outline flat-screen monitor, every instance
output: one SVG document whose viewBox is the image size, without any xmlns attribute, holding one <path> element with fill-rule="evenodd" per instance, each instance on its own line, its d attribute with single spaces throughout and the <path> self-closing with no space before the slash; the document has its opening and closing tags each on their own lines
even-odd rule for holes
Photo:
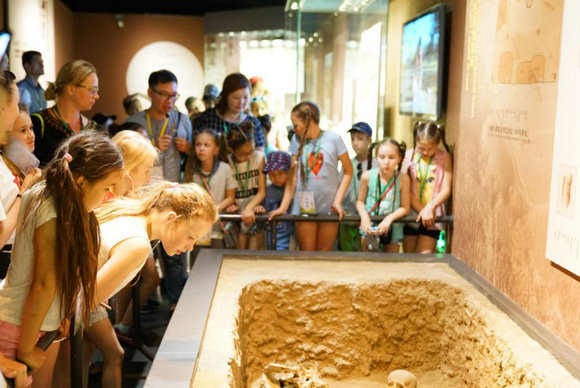
<svg viewBox="0 0 580 388">
<path fill-rule="evenodd" d="M 440 4 L 415 17 L 404 24 L 402 35 L 401 69 L 400 80 L 400 113 L 416 117 L 437 120 L 441 115 L 443 95 L 443 80 L 445 61 L 445 25 L 446 9 L 444 5 Z"/>
<path fill-rule="evenodd" d="M 11 35 L 8 31 L 0 31 L 0 58 L 5 54 L 9 44 L 10 43 Z"/>
</svg>

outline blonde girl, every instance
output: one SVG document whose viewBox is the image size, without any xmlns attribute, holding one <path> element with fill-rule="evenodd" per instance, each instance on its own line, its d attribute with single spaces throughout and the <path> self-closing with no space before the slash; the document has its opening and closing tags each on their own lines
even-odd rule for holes
<svg viewBox="0 0 580 388">
<path fill-rule="evenodd" d="M 254 129 L 251 123 L 247 122 L 232 128 L 227 135 L 227 142 L 230 152 L 229 161 L 238 185 L 235 195 L 236 201 L 235 208 L 229 207 L 228 212 L 241 211 L 242 221 L 240 233 L 238 237 L 238 249 L 261 249 L 264 233 L 264 227 L 255 223 L 255 211 L 259 208 L 266 195 L 266 178 L 263 172 L 265 161 L 263 152 L 254 150 Z"/>
<path fill-rule="evenodd" d="M 361 231 L 363 236 L 362 251 L 377 250 L 382 246 L 384 251 L 398 253 L 403 237 L 403 225 L 393 225 L 393 222 L 407 215 L 410 209 L 409 177 L 400 170 L 406 147 L 404 142 L 400 143 L 393 139 L 387 138 L 376 146 L 378 167 L 370 169 L 362 174 L 359 193 L 356 205 L 357 210 L 361 218 Z M 376 215 L 384 216 L 383 220 L 374 227 L 370 217 Z"/>
<path fill-rule="evenodd" d="M 101 383 L 106 387 L 121 387 L 121 368 L 123 352 L 105 310 L 100 304 L 117 293 L 135 277 L 152 254 L 150 241 L 157 240 L 163 244 L 167 253 L 171 255 L 180 254 L 192 250 L 197 240 L 206 235 L 218 217 L 215 204 L 207 192 L 196 184 L 180 184 L 164 181 L 160 181 L 143 189 L 136 197 L 117 197 L 103 204 L 97 211 L 101 233 L 101 247 L 99 255 L 97 279 L 94 306 L 98 306 L 91 314 L 91 330 L 87 332 L 88 339 L 93 342 L 98 340 L 106 349 L 107 354 L 121 354 L 113 363 L 105 363 Z"/>
<path fill-rule="evenodd" d="M 149 140 L 139 133 L 126 130 L 118 133 L 111 139 L 123 156 L 124 166 L 124 173 L 114 189 L 110 192 L 109 199 L 119 196 L 131 196 L 135 191 L 149 183 L 153 166 L 157 159 L 158 153 Z M 92 342 L 85 344 L 85 351 L 88 359 L 92 354 L 95 346 L 101 351 L 104 361 L 102 380 L 104 386 L 113 386 L 108 384 L 112 381 L 111 375 L 115 370 L 115 363 L 121 364 L 123 357 L 123 352 L 117 341 L 111 342 L 109 335 L 102 335 L 98 325 L 87 326 L 85 332 L 86 338 Z M 140 275 L 143 281 L 140 287 L 140 293 L 142 304 L 146 301 L 158 285 L 160 281 L 153 257 L 149 256 L 146 261 L 141 271 Z M 131 328 L 132 322 L 132 306 L 130 300 L 130 288 L 124 288 L 119 294 L 116 312 L 121 327 Z"/>
<path fill-rule="evenodd" d="M 35 154 L 40 161 L 42 167 L 51 160 L 57 148 L 63 140 L 83 130 L 96 128 L 96 124 L 80 113 L 90 110 L 99 98 L 99 82 L 95 68 L 91 63 L 79 59 L 67 63 L 60 68 L 55 83 L 50 83 L 45 92 L 45 100 L 55 100 L 56 104 L 52 107 L 31 115 L 35 134 Z"/>
<path fill-rule="evenodd" d="M 116 196 L 125 196 L 130 195 L 150 182 L 152 176 L 151 174 L 153 166 L 157 160 L 159 154 L 157 150 L 148 139 L 138 132 L 127 130 L 122 130 L 112 137 L 112 141 L 116 144 L 123 157 L 125 168 L 123 177 L 115 189 Z"/>
<path fill-rule="evenodd" d="M 342 207 L 342 202 L 352 178 L 353 171 L 346 147 L 340 136 L 334 132 L 322 131 L 319 125 L 320 119 L 320 112 L 316 104 L 309 102 L 301 102 L 292 109 L 291 118 L 294 128 L 295 134 L 292 139 L 289 149 L 292 155 L 291 167 L 291 177 L 288 181 L 280 207 L 270 213 L 270 218 L 280 215 L 285 214 L 291 203 L 293 207 L 292 214 L 317 215 L 315 214 L 327 215 L 334 211 L 341 220 L 345 213 Z M 298 222 L 296 226 L 298 243 L 301 250 L 310 251 L 330 251 L 336 239 L 339 224 L 335 222 Z M 338 169 L 339 161 L 342 165 L 344 175 L 340 179 Z"/>
<path fill-rule="evenodd" d="M 452 162 L 449 148 L 445 140 L 445 131 L 443 125 L 428 121 L 418 121 L 414 127 L 414 148 L 406 152 L 402 170 L 408 172 L 411 179 L 411 208 L 419 223 L 418 227 L 411 225 L 406 225 L 404 229 L 404 252 L 433 253 L 437 240 L 443 226 L 435 223 L 435 218 L 446 214 L 445 203 L 451 195 L 452 175 Z M 441 142 L 446 150 L 438 148 Z"/>
<path fill-rule="evenodd" d="M 13 247 L 12 262 L 5 280 L 0 286 L 0 352 L 10 359 L 18 358 L 32 369 L 34 379 L 39 386 L 51 386 L 54 363 L 59 347 L 58 343 L 52 345 L 44 352 L 34 345 L 42 332 L 56 330 L 63 319 L 74 310 L 86 323 L 96 294 L 96 277 L 100 242 L 97 220 L 92 210 L 101 203 L 109 189 L 120 177 L 123 166 L 122 157 L 113 143 L 104 136 L 92 131 L 87 131 L 67 139 L 58 149 L 53 160 L 47 166 L 44 175 L 45 181 L 36 185 L 23 195 L 17 226 L 17 236 Z"/>
</svg>

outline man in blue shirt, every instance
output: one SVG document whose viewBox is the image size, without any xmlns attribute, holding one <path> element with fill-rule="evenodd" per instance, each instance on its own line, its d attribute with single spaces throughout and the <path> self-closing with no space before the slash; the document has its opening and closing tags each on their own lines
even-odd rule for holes
<svg viewBox="0 0 580 388">
<path fill-rule="evenodd" d="M 20 95 L 21 102 L 27 106 L 30 114 L 33 114 L 46 108 L 47 104 L 44 95 L 44 90 L 40 85 L 38 80 L 40 76 L 44 74 L 44 66 L 41 52 L 35 51 L 25 51 L 22 56 L 22 63 L 26 73 L 26 77 L 17 83 Z"/>
</svg>

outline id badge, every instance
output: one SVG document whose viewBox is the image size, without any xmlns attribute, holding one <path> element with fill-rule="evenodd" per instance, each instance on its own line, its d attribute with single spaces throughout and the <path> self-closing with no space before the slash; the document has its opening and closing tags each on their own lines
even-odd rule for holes
<svg viewBox="0 0 580 388">
<path fill-rule="evenodd" d="M 301 214 L 308 214 L 315 215 L 316 213 L 315 203 L 314 196 L 314 192 L 310 191 L 300 191 L 299 196 L 300 210 Z"/>
</svg>

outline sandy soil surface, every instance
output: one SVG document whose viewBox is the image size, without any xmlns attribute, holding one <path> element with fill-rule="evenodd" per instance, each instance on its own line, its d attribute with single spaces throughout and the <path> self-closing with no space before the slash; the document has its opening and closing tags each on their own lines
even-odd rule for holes
<svg viewBox="0 0 580 388">
<path fill-rule="evenodd" d="M 333 387 L 385 387 L 387 374 L 394 369 L 406 369 L 416 374 L 421 387 L 505 386 L 580 387 L 579 383 L 544 349 L 534 341 L 472 286 L 444 263 L 392 263 L 357 261 L 306 260 L 249 260 L 224 258 L 191 387 L 247 387 L 260 375 L 269 362 L 293 364 L 311 362 L 316 364 L 321 375 Z"/>
</svg>

